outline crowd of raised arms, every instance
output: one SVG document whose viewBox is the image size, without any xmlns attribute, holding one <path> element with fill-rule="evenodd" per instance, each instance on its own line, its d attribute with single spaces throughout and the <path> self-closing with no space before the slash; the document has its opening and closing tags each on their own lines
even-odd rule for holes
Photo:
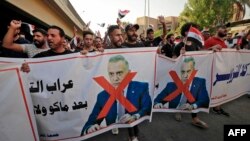
<svg viewBox="0 0 250 141">
<path fill-rule="evenodd" d="M 103 52 L 107 49 L 144 47 L 158 47 L 158 53 L 171 58 L 176 58 L 187 51 L 211 50 L 215 51 L 219 51 L 225 48 L 246 49 L 250 49 L 250 31 L 242 31 L 233 35 L 229 32 L 227 32 L 228 24 L 218 25 L 215 27 L 215 33 L 212 35 L 208 29 L 207 30 L 203 29 L 194 23 L 187 23 L 182 26 L 178 37 L 176 33 L 172 33 L 166 26 L 165 20 L 163 16 L 159 16 L 158 19 L 162 26 L 162 36 L 154 37 L 154 30 L 151 28 L 147 29 L 144 33 L 138 35 L 137 30 L 140 28 L 138 24 L 129 24 L 123 27 L 121 21 L 117 18 L 117 25 L 109 25 L 103 39 L 99 32 L 95 35 L 86 27 L 82 34 L 82 38 L 77 36 L 77 31 L 74 27 L 72 40 L 68 40 L 66 37 L 63 29 L 55 25 L 51 26 L 46 30 L 39 28 L 33 29 L 33 40 L 29 41 L 20 29 L 22 25 L 22 21 L 18 20 L 11 20 L 7 28 L 7 32 L 1 42 L 0 57 L 23 58 L 36 58 L 62 55 L 79 52 L 83 55 L 92 52 Z M 203 35 L 205 42 L 203 47 L 194 42 L 187 40 L 188 31 L 191 26 L 200 30 Z M 208 129 L 208 125 L 197 116 L 197 113 L 191 113 L 193 125 Z M 138 141 L 138 136 L 139 130 L 138 126 L 135 126 L 129 129 L 129 139 L 133 141 Z M 230 116 L 230 114 L 224 111 L 220 105 L 211 109 L 216 113 L 223 115 Z M 29 72 L 30 70 L 28 64 L 24 63 L 21 69 L 25 72 Z M 179 114 L 175 115 L 176 120 L 181 121 L 181 115 Z M 111 130 L 114 134 L 118 134 L 118 129 Z"/>
</svg>

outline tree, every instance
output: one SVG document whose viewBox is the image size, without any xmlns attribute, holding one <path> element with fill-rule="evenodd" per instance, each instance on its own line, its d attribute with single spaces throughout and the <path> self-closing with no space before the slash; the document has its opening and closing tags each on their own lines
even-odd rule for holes
<svg viewBox="0 0 250 141">
<path fill-rule="evenodd" d="M 198 24 L 202 27 L 212 27 L 218 24 L 220 24 L 225 23 L 229 21 L 233 14 L 233 6 L 234 0 L 188 0 L 188 1 L 185 5 L 184 9 L 180 15 L 180 26 L 187 22 L 193 22 Z"/>
</svg>

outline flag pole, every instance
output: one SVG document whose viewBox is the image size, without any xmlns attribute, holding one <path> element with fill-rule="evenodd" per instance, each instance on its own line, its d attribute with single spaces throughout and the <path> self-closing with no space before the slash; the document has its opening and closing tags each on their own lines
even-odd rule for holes
<svg viewBox="0 0 250 141">
<path fill-rule="evenodd" d="M 147 27 L 149 27 L 149 23 L 150 11 L 150 0 L 148 0 L 148 17 L 147 21 L 148 19 L 148 23 Z"/>
<path fill-rule="evenodd" d="M 145 0 L 145 4 L 144 13 L 145 20 L 144 18 L 144 31 L 146 31 L 147 22 L 146 19 L 147 21 L 146 16 L 146 1 L 148 0 Z M 146 32 L 144 32 L 144 37 L 146 37 Z"/>
</svg>

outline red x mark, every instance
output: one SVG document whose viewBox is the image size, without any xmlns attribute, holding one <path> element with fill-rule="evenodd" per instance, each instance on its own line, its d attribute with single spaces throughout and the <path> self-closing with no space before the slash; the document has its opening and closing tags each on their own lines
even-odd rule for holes
<svg viewBox="0 0 250 141">
<path fill-rule="evenodd" d="M 116 89 L 102 76 L 93 78 L 105 91 L 107 91 L 110 96 L 103 108 L 99 114 L 97 118 L 98 119 L 105 118 L 110 109 L 112 105 L 115 101 L 117 99 L 127 111 L 132 112 L 136 111 L 138 109 L 131 103 L 125 98 L 123 94 L 122 94 L 124 89 L 132 80 L 136 74 L 136 72 L 129 72 L 122 81 Z"/>
<path fill-rule="evenodd" d="M 170 71 L 169 73 L 175 83 L 177 87 L 177 89 L 173 92 L 164 98 L 164 101 L 168 101 L 168 102 L 172 100 L 176 97 L 183 92 L 187 99 L 190 103 L 193 103 L 195 100 L 193 96 L 189 90 L 189 86 L 194 78 L 197 72 L 197 70 L 193 70 L 191 74 L 187 81 L 183 84 L 182 82 L 175 71 Z"/>
</svg>

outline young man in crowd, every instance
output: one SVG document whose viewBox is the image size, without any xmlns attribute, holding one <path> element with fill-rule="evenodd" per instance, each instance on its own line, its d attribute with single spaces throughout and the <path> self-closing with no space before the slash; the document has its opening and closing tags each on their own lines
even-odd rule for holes
<svg viewBox="0 0 250 141">
<path fill-rule="evenodd" d="M 201 50 L 199 49 L 203 47 L 201 47 L 197 44 L 191 41 L 187 41 L 187 37 L 190 26 L 198 28 L 198 25 L 194 23 L 185 23 L 181 28 L 181 34 L 184 38 L 182 42 L 181 42 L 175 46 L 173 54 L 173 58 L 175 58 L 179 56 L 181 54 L 185 53 L 187 51 L 196 51 Z M 192 121 L 193 125 L 203 128 L 208 128 L 208 127 L 207 123 L 206 123 L 200 119 L 199 118 L 196 112 L 191 114 L 192 118 Z M 181 121 L 181 114 L 177 113 L 175 116 L 175 117 L 177 121 Z"/>
<path fill-rule="evenodd" d="M 137 24 L 129 24 L 125 27 L 125 31 L 127 38 L 127 39 L 123 44 L 123 46 L 129 47 L 130 48 L 139 47 L 143 47 L 145 46 L 141 41 L 140 43 L 137 39 L 138 37 L 137 30 L 139 29 L 139 25 Z"/>
<path fill-rule="evenodd" d="M 162 35 L 155 38 L 154 35 L 154 30 L 151 28 L 148 29 L 146 33 L 147 33 L 147 35 L 146 39 L 147 39 L 144 43 L 145 46 L 148 47 L 158 46 L 159 44 L 166 35 L 167 33 L 167 31 L 164 17 L 163 16 L 159 16 L 158 18 L 160 23 L 162 24 L 163 32 L 163 34 Z"/>
<path fill-rule="evenodd" d="M 66 49 L 65 49 L 64 45 L 65 39 L 65 34 L 63 29 L 57 26 L 50 26 L 48 29 L 47 38 L 50 49 L 46 51 L 37 54 L 33 57 L 36 58 L 47 57 L 52 56 L 63 55 L 67 54 L 72 53 L 72 52 Z"/>
<path fill-rule="evenodd" d="M 227 48 L 229 47 L 225 44 L 224 40 L 224 37 L 228 36 L 227 35 L 227 25 L 220 25 L 216 27 L 217 29 L 216 35 L 212 37 L 211 37 L 207 40 L 205 42 L 205 49 L 216 51 L 219 51 L 223 49 L 223 48 Z M 226 112 L 222 109 L 220 105 L 215 107 L 212 110 L 214 113 L 224 115 L 229 117 L 230 115 L 230 114 Z"/>
<path fill-rule="evenodd" d="M 13 42 L 15 35 L 16 30 L 17 30 L 21 27 L 21 23 L 23 22 L 16 20 L 12 20 L 10 23 L 9 29 L 4 37 L 3 41 L 3 45 L 2 46 L 8 49 L 18 52 L 22 52 L 27 54 L 29 58 L 31 58 L 35 56 L 37 54 L 41 52 L 46 51 L 49 49 L 46 44 L 46 38 L 47 32 L 42 29 L 35 29 L 33 32 L 33 43 L 35 44 L 18 44 Z"/>
</svg>

